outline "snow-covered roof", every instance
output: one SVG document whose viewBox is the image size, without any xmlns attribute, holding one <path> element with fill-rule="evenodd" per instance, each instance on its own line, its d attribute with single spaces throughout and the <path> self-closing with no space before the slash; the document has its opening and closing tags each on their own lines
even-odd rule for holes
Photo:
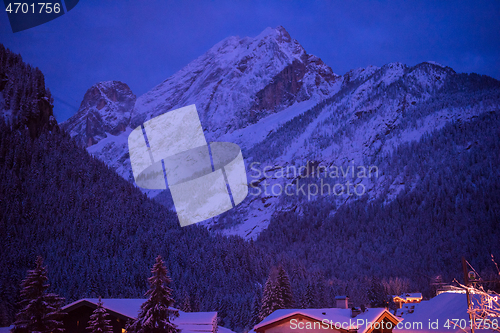
<svg viewBox="0 0 500 333">
<path fill-rule="evenodd" d="M 10 333 L 11 329 L 15 326 L 11 326 L 7 327 L 0 327 L 0 333 Z"/>
<path fill-rule="evenodd" d="M 349 329 L 354 329 L 358 331 L 358 333 L 364 333 L 370 328 L 364 325 L 357 326 L 358 319 L 362 319 L 366 322 L 375 322 L 385 313 L 396 322 L 400 320 L 387 311 L 385 308 L 370 308 L 355 317 L 351 317 L 351 309 L 329 308 L 322 309 L 284 309 L 276 310 L 253 328 L 255 331 L 258 329 L 273 323 L 296 315 L 303 315 L 318 321 L 328 320 L 334 323 L 348 323 L 344 326 Z"/>
<path fill-rule="evenodd" d="M 335 300 L 344 300 L 349 297 L 347 296 L 335 296 Z"/>
<path fill-rule="evenodd" d="M 109 310 L 130 318 L 137 318 L 138 314 L 140 310 L 140 306 L 147 300 L 145 299 L 102 299 L 103 307 Z M 65 306 L 61 309 L 64 311 L 70 310 L 81 303 L 88 302 L 93 304 L 97 307 L 98 299 L 90 298 L 85 298 L 76 301 Z"/>
<path fill-rule="evenodd" d="M 414 332 L 423 333 L 436 333 L 445 332 L 449 333 L 460 332 L 465 332 L 459 327 L 453 328 L 453 324 L 448 328 L 444 326 L 448 320 L 456 319 L 463 324 L 467 322 L 467 332 L 470 332 L 469 317 L 467 310 L 467 299 L 465 293 L 445 292 L 429 300 L 415 304 L 413 313 L 403 313 L 404 324 L 408 328 L 395 328 L 393 333 L 410 333 Z M 435 322 L 438 321 L 438 328 L 428 328 L 429 322 Z M 422 323 L 422 328 L 417 328 L 417 323 Z M 476 330 L 476 332 L 486 332 L 486 330 Z M 400 327 L 404 325 L 402 323 Z"/>
<path fill-rule="evenodd" d="M 398 298 L 404 301 L 411 300 L 420 299 L 421 301 L 422 297 L 422 294 L 420 293 L 403 293 L 400 295 L 394 295 L 393 297 L 394 299 Z"/>
<path fill-rule="evenodd" d="M 212 331 L 212 325 L 217 318 L 217 312 L 187 312 L 179 311 L 179 316 L 174 320 L 175 324 L 180 325 L 188 331 Z M 103 305 L 106 309 L 130 318 L 137 318 L 141 306 L 147 299 L 102 299 Z M 67 305 L 62 308 L 63 312 L 76 306 L 80 303 L 90 302 L 97 307 L 98 299 L 90 298 L 84 298 Z M 195 324 L 197 326 L 190 327 Z"/>
</svg>

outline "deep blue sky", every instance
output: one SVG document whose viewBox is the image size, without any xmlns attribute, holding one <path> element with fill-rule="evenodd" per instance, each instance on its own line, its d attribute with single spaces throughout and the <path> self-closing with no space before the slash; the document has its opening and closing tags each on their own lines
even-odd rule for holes
<svg viewBox="0 0 500 333">
<path fill-rule="evenodd" d="M 293 38 L 297 39 L 309 53 L 319 56 L 339 75 L 351 69 L 372 64 L 380 66 L 397 60 L 411 66 L 424 61 L 433 60 L 453 68 L 458 72 L 474 72 L 500 79 L 500 1 L 322 1 L 172 1 L 80 0 L 79 4 L 70 12 L 55 20 L 35 28 L 12 34 L 5 11 L 0 16 L 0 42 L 15 52 L 22 54 L 24 60 L 41 69 L 45 75 L 47 84 L 56 98 L 54 111 L 58 121 L 63 121 L 76 112 L 86 90 L 95 83 L 106 80 L 119 80 L 128 84 L 138 97 L 202 54 L 217 42 L 231 35 L 256 36 L 267 27 L 284 26 Z"/>
</svg>

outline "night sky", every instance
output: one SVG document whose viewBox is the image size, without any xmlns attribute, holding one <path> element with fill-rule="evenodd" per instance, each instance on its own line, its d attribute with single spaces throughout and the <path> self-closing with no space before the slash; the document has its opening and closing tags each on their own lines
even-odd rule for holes
<svg viewBox="0 0 500 333">
<path fill-rule="evenodd" d="M 76 112 L 86 90 L 98 81 L 119 80 L 128 84 L 138 97 L 202 54 L 217 42 L 231 35 L 256 36 L 267 27 L 282 26 L 303 45 L 307 52 L 319 56 L 339 75 L 351 69 L 371 65 L 381 66 L 387 63 L 398 61 L 411 66 L 424 61 L 432 60 L 451 67 L 458 72 L 474 72 L 500 79 L 500 1 L 298 1 L 169 1 L 81 0 L 73 10 L 59 18 L 43 25 L 13 34 L 9 25 L 6 13 L 0 14 L 0 42 L 15 52 L 20 53 L 25 61 L 40 68 L 45 75 L 47 84 L 56 99 L 54 112 L 58 121 L 63 121 Z"/>
</svg>

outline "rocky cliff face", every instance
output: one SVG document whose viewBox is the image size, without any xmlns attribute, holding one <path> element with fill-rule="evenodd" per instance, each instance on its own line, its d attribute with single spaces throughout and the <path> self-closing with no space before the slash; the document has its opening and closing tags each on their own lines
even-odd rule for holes
<svg viewBox="0 0 500 333">
<path fill-rule="evenodd" d="M 85 93 L 83 100 L 77 113 L 61 125 L 67 131 L 79 142 L 84 146 L 89 147 L 97 143 L 109 134 L 116 136 L 125 131 L 130 121 L 131 112 L 135 104 L 136 98 L 127 84 L 117 81 L 100 82 L 92 87 Z"/>
</svg>

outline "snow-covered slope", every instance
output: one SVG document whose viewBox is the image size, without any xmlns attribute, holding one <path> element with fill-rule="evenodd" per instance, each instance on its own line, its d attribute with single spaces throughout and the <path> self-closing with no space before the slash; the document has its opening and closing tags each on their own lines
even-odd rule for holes
<svg viewBox="0 0 500 333">
<path fill-rule="evenodd" d="M 391 200 L 406 186 L 414 187 L 418 179 L 408 179 L 405 169 L 389 174 L 384 171 L 390 167 L 386 165 L 386 158 L 399 146 L 433 133 L 452 121 L 465 122 L 484 112 L 500 109 L 500 82 L 491 78 L 477 75 L 457 74 L 451 69 L 425 62 L 411 68 L 395 62 L 384 66 L 363 77 L 358 76 L 361 70 L 351 71 L 344 76 L 344 83 L 339 93 L 302 113 L 294 119 L 266 134 L 266 138 L 248 150 L 246 155 L 248 163 L 257 162 L 259 171 L 249 170 L 250 182 L 257 184 L 260 195 L 248 198 L 230 216 L 219 219 L 216 224 L 222 225 L 225 233 L 252 235 L 267 227 L 270 218 L 276 210 L 300 210 L 300 200 L 316 200 L 318 195 L 308 196 L 296 191 L 305 183 L 312 186 L 312 192 L 317 191 L 314 184 L 321 188 L 322 181 L 332 185 L 352 183 L 350 196 L 345 190 L 339 195 L 329 195 L 330 204 L 335 207 L 361 197 L 352 193 L 359 186 L 359 193 L 366 194 L 371 198 L 380 197 Z M 281 169 L 299 170 L 300 166 L 306 167 L 311 165 L 328 170 L 311 177 L 302 177 L 300 184 L 295 186 L 298 177 L 292 173 L 282 174 Z M 371 166 L 377 167 L 370 178 L 358 173 L 360 166 L 368 171 Z M 280 190 L 292 183 L 288 191 L 299 195 L 289 196 Z M 340 176 L 332 178 L 327 171 L 339 170 Z M 266 166 L 269 170 L 265 176 L 262 172 Z M 342 174 L 342 168 L 349 171 L 356 170 Z"/>
<path fill-rule="evenodd" d="M 379 167 L 377 177 L 360 177 L 356 174 L 347 173 L 337 179 L 330 179 L 331 184 L 351 182 L 372 198 L 379 196 L 392 200 L 404 185 L 413 184 L 419 179 L 405 179 L 403 170 L 395 174 L 384 174 L 384 158 L 402 144 L 419 139 L 423 136 L 441 128 L 450 121 L 466 121 L 484 112 L 498 108 L 500 103 L 500 82 L 491 78 L 477 75 L 457 74 L 450 68 L 431 62 L 425 62 L 412 67 L 399 63 L 392 63 L 379 67 L 372 66 L 352 70 L 341 76 L 337 75 L 317 57 L 308 54 L 297 41 L 292 39 L 284 28 L 268 29 L 255 38 L 230 37 L 217 44 L 206 53 L 144 95 L 138 98 L 133 109 L 108 102 L 105 108 L 99 108 L 102 93 L 87 102 L 87 95 L 94 96 L 90 91 L 103 90 L 109 83 L 98 84 L 89 90 L 79 112 L 64 124 L 71 134 L 89 146 L 88 151 L 104 161 L 126 179 L 133 181 L 128 157 L 127 136 L 131 129 L 156 116 L 173 109 L 191 104 L 196 104 L 208 141 L 227 141 L 239 144 L 246 162 L 249 181 L 252 185 L 251 193 L 238 207 L 205 223 L 210 229 L 252 238 L 265 228 L 276 210 L 292 210 L 300 212 L 300 200 L 315 200 L 316 196 L 285 195 L 283 189 L 286 185 L 308 177 L 302 175 L 279 174 L 280 168 L 308 169 L 317 165 L 324 168 L 368 166 Z M 356 200 L 360 196 L 343 194 L 330 196 L 332 207 Z M 149 195 L 170 207 L 171 201 L 168 192 L 148 191 Z M 88 118 L 100 120 L 100 127 L 92 123 L 91 142 L 88 133 Z M 116 89 L 123 93 L 124 87 L 117 85 Z M 131 97 L 131 92 L 123 95 Z"/>
</svg>

